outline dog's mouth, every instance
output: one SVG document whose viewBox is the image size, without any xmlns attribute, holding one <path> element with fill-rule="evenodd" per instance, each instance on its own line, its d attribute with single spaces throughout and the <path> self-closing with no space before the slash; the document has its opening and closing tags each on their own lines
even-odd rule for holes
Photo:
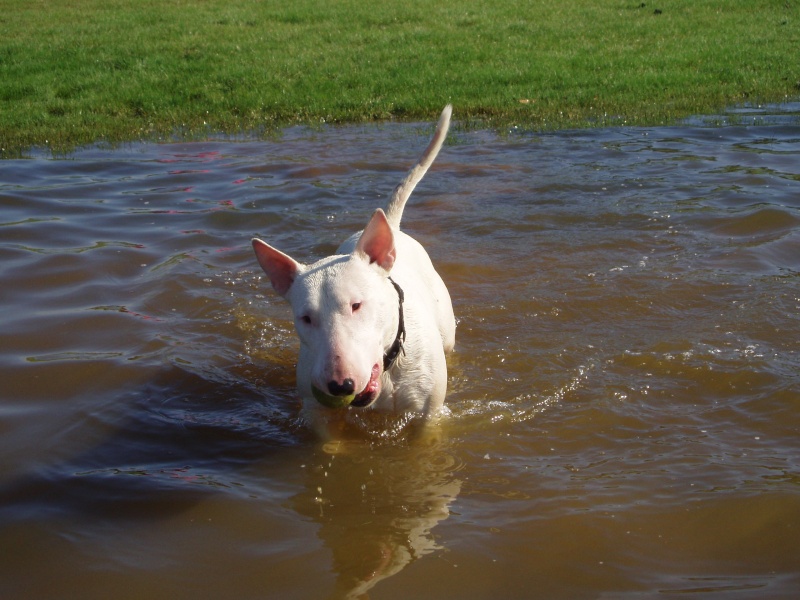
<svg viewBox="0 0 800 600">
<path fill-rule="evenodd" d="M 370 379 L 363 391 L 356 395 L 354 400 L 349 404 L 352 406 L 362 408 L 371 405 L 376 399 L 380 392 L 380 381 L 381 369 L 379 364 L 375 364 L 372 369 Z"/>
</svg>

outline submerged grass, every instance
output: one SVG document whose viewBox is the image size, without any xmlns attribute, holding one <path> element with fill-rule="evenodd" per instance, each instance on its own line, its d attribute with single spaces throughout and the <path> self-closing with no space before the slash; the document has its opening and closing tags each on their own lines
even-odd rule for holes
<svg viewBox="0 0 800 600">
<path fill-rule="evenodd" d="M 58 152 L 93 142 L 204 136 L 209 133 L 265 132 L 292 123 L 349 122 L 391 118 L 432 119 L 446 102 L 453 102 L 459 122 L 499 128 L 512 125 L 535 130 L 616 123 L 657 124 L 746 102 L 773 102 L 800 96 L 800 12 L 796 0 L 543 0 L 536 2 L 469 0 L 396 0 L 390 3 L 367 0 L 236 0 L 70 0 L 0 0 L 0 156 L 18 155 L 30 146 L 46 146 Z"/>
</svg>

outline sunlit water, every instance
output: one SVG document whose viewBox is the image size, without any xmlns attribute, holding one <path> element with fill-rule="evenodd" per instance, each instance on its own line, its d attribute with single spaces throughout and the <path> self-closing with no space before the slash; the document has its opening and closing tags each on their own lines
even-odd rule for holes
<svg viewBox="0 0 800 600">
<path fill-rule="evenodd" d="M 450 290 L 458 320 L 457 349 L 450 361 L 449 417 L 420 434 L 394 419 L 330 452 L 298 420 L 293 367 L 297 349 L 287 305 L 271 291 L 249 248 L 255 234 L 303 261 L 320 258 L 365 224 L 427 143 L 428 125 L 293 129 L 271 142 L 223 141 L 81 150 L 64 161 L 46 157 L 0 162 L 0 386 L 0 598 L 795 598 L 800 590 L 800 105 L 790 105 L 774 119 L 763 111 L 742 111 L 734 124 L 710 127 L 700 118 L 682 127 L 608 129 L 535 135 L 456 131 L 408 205 L 402 227 L 426 246 Z"/>
</svg>

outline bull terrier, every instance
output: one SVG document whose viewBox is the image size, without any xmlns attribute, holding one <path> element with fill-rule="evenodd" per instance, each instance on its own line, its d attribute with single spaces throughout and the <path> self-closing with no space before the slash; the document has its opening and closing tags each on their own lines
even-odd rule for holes
<svg viewBox="0 0 800 600">
<path fill-rule="evenodd" d="M 258 261 L 276 292 L 290 303 L 301 349 L 296 370 L 297 388 L 303 402 L 303 413 L 314 429 L 324 437 L 331 437 L 330 425 L 353 411 L 370 411 L 400 415 L 412 413 L 426 417 L 436 415 L 444 404 L 447 382 L 446 356 L 454 347 L 456 326 L 450 297 L 446 287 L 421 244 L 399 229 L 406 202 L 435 159 L 447 135 L 452 108 L 449 104 L 443 111 L 432 139 L 417 163 L 393 192 L 385 211 L 378 207 L 362 232 L 354 234 L 341 245 L 335 254 L 308 265 L 299 262 L 257 238 L 252 243 Z"/>
</svg>

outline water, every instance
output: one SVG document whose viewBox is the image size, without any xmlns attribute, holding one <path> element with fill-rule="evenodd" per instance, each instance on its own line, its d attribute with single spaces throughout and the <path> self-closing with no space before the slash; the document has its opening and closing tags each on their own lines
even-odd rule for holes
<svg viewBox="0 0 800 600">
<path fill-rule="evenodd" d="M 739 114 L 732 125 L 605 129 L 532 136 L 457 132 L 407 206 L 403 228 L 426 246 L 452 294 L 458 322 L 457 350 L 450 363 L 449 418 L 420 435 L 394 419 L 378 434 L 358 436 L 332 453 L 298 422 L 293 367 L 297 349 L 286 304 L 270 290 L 248 244 L 256 234 L 299 259 L 317 259 L 366 223 L 426 144 L 431 127 L 403 125 L 290 130 L 273 142 L 222 141 L 83 150 L 65 160 L 33 159 L 0 162 L 2 310 L 0 320 L 0 597 L 7 598 L 639 598 L 794 598 L 800 587 L 800 129 L 794 109 L 771 120 L 765 111 Z"/>
</svg>

